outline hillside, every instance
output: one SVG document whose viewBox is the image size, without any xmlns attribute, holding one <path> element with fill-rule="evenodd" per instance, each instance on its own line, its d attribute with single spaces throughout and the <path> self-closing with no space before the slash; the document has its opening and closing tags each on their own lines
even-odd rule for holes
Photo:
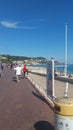
<svg viewBox="0 0 73 130">
<path fill-rule="evenodd" d="M 19 61 L 27 61 L 25 60 L 30 61 L 38 62 L 45 63 L 47 62 L 47 59 L 43 57 L 30 57 L 22 56 L 18 56 L 4 55 L 0 55 L 0 61 L 4 62 L 8 62 Z"/>
<path fill-rule="evenodd" d="M 49 60 L 43 57 L 29 57 L 23 56 L 19 56 L 5 55 L 0 55 L 0 61 L 6 63 L 11 63 L 15 61 L 17 61 L 15 62 L 21 61 L 25 63 L 25 62 L 30 63 L 34 63 L 32 64 L 37 63 L 47 63 L 48 60 L 49 62 Z M 64 64 L 58 61 L 55 61 L 55 64 Z"/>
</svg>

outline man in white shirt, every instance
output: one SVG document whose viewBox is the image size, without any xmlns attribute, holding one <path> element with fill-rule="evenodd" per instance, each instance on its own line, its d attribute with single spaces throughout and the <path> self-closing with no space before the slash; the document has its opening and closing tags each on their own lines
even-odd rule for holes
<svg viewBox="0 0 73 130">
<path fill-rule="evenodd" d="M 22 69 L 20 65 L 18 65 L 18 66 L 14 68 L 16 76 L 17 83 L 18 82 L 20 82 L 20 78 L 22 74 Z"/>
</svg>

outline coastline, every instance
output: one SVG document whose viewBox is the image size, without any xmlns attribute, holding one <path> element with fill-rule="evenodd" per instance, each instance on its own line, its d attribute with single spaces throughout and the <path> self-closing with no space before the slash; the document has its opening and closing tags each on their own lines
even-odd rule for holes
<svg viewBox="0 0 73 130">
<path fill-rule="evenodd" d="M 60 80 L 62 80 L 60 79 L 65 80 L 69 82 L 72 81 L 73 77 L 73 74 L 67 74 L 67 76 L 63 76 L 65 75 L 65 73 L 61 71 L 56 71 L 55 69 L 55 78 Z M 29 72 L 39 74 L 41 74 L 45 76 L 47 75 L 47 68 L 45 67 L 39 67 L 29 66 Z"/>
<path fill-rule="evenodd" d="M 56 70 L 56 72 L 62 74 L 60 75 L 64 75 L 65 69 L 65 65 L 63 64 L 58 64 L 60 65 L 54 64 L 54 70 Z M 47 65 L 48 64 L 36 64 L 32 65 L 29 65 L 30 68 L 34 68 L 35 69 L 39 68 L 40 69 L 44 69 L 42 70 L 46 69 Z M 68 75 L 72 75 L 73 77 L 73 64 L 68 64 L 67 67 L 67 73 Z"/>
</svg>

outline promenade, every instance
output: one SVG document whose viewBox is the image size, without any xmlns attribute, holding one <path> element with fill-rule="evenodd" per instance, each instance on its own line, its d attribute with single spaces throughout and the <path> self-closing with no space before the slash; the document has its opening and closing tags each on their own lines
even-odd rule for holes
<svg viewBox="0 0 73 130">
<path fill-rule="evenodd" d="M 47 104 L 46 100 L 37 92 L 33 85 L 29 82 L 28 78 L 21 79 L 20 83 L 16 83 L 15 76 L 15 75 L 14 71 L 8 68 L 5 68 L 3 72 L 3 74 L 0 80 L 0 130 L 54 130 L 54 113 L 52 109 L 49 104 Z"/>
</svg>

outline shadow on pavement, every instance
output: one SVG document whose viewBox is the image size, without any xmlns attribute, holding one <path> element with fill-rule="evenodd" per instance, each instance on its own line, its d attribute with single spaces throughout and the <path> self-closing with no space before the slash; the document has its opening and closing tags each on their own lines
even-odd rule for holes
<svg viewBox="0 0 73 130">
<path fill-rule="evenodd" d="M 54 130 L 54 126 L 52 126 L 49 122 L 45 121 L 39 121 L 35 123 L 34 126 L 35 130 Z"/>
<path fill-rule="evenodd" d="M 44 97 L 39 94 L 38 94 L 33 91 L 32 92 L 34 96 L 35 96 L 44 102 L 47 103 L 48 106 L 53 110 L 54 110 L 52 106 L 51 108 L 51 106 Z"/>
<path fill-rule="evenodd" d="M 12 81 L 17 82 L 16 79 L 16 77 L 12 77 Z"/>
<path fill-rule="evenodd" d="M 46 102 L 45 98 L 38 94 L 33 91 L 32 90 L 32 94 L 41 100 L 46 103 Z"/>
</svg>

